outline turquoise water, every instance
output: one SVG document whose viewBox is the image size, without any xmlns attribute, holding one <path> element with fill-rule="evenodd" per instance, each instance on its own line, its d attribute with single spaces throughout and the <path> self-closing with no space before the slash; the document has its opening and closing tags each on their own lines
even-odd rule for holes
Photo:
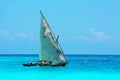
<svg viewBox="0 0 120 80">
<path fill-rule="evenodd" d="M 109 55 L 66 55 L 67 61 L 68 59 L 68 64 L 64 67 L 56 67 L 46 66 L 38 67 L 40 66 L 26 67 L 22 66 L 23 63 L 26 63 L 30 61 L 38 61 L 38 55 L 0 55 L 0 80 L 120 80 L 120 56 L 111 55 L 107 56 Z"/>
</svg>

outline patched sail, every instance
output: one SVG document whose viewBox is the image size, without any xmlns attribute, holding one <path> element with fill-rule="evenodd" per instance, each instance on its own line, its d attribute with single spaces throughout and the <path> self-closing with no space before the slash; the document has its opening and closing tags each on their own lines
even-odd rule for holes
<svg viewBox="0 0 120 80">
<path fill-rule="evenodd" d="M 58 40 L 59 35 L 57 38 L 56 38 L 50 27 L 45 18 L 41 11 L 40 10 L 41 16 L 41 22 L 40 37 L 40 49 L 41 47 L 39 57 L 40 61 L 41 60 L 51 61 L 55 63 L 56 62 L 57 63 L 62 62 L 66 62 L 65 57 L 63 51 L 60 46 Z"/>
</svg>

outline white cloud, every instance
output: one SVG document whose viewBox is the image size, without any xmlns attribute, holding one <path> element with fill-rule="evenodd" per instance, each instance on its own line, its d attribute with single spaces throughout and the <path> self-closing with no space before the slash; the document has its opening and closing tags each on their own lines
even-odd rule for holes
<svg viewBox="0 0 120 80">
<path fill-rule="evenodd" d="M 73 36 L 69 39 L 74 42 L 75 41 L 81 41 L 90 43 L 94 43 L 94 39 L 84 35 L 79 34 L 81 35 L 79 35 Z"/>
<path fill-rule="evenodd" d="M 95 42 L 93 38 L 82 35 L 79 36 L 80 40 L 87 42 L 94 43 Z"/>
<path fill-rule="evenodd" d="M 14 35 L 17 37 L 26 38 L 28 36 L 24 33 L 15 33 Z"/>
<path fill-rule="evenodd" d="M 11 36 L 11 35 L 8 31 L 2 30 L 0 30 L 0 34 L 3 35 L 7 36 Z"/>
<path fill-rule="evenodd" d="M 31 41 L 36 40 L 37 36 L 32 33 L 15 33 L 14 36 L 14 38 L 25 39 L 29 41 Z"/>
<path fill-rule="evenodd" d="M 110 40 L 112 37 L 111 36 L 106 34 L 107 33 L 102 32 L 98 32 L 96 31 L 92 28 L 91 27 L 90 32 L 94 38 L 101 41 Z"/>
<path fill-rule="evenodd" d="M 116 36 L 118 37 L 116 38 L 120 40 L 120 36 Z"/>
<path fill-rule="evenodd" d="M 116 36 L 116 41 L 119 42 L 120 42 L 120 35 Z"/>
<path fill-rule="evenodd" d="M 83 41 L 89 43 L 103 42 L 105 41 L 112 40 L 113 39 L 111 35 L 109 34 L 107 34 L 103 32 L 99 31 L 95 31 L 95 29 L 94 28 L 90 28 L 89 30 L 90 31 L 86 33 L 90 33 L 86 36 L 85 34 L 81 34 L 77 35 L 71 37 L 70 40 L 75 41 Z M 120 39 L 119 36 L 118 38 Z"/>
<path fill-rule="evenodd" d="M 13 39 L 12 34 L 9 32 L 5 30 L 0 30 L 0 38 L 4 40 L 8 40 L 9 38 L 9 40 Z"/>
<path fill-rule="evenodd" d="M 13 40 L 18 39 L 26 39 L 32 41 L 30 40 L 35 40 L 37 36 L 36 36 L 32 33 L 26 33 L 22 32 L 18 33 L 11 33 L 5 30 L 0 30 L 0 38 L 4 40 L 11 40 L 15 39 Z"/>
</svg>

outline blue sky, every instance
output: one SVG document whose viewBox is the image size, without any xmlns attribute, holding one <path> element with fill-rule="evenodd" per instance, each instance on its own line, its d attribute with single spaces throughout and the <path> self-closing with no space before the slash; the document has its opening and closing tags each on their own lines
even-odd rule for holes
<svg viewBox="0 0 120 80">
<path fill-rule="evenodd" d="M 30 53 L 38 54 L 39 52 L 39 38 L 40 24 L 40 20 L 41 14 L 40 16 L 39 10 L 43 10 L 42 11 L 56 36 L 58 35 L 60 36 L 59 41 L 66 55 L 67 54 L 120 54 L 120 0 L 58 0 L 60 1 L 52 0 L 53 1 L 47 0 L 0 0 L 0 54 L 32 54 Z"/>
</svg>

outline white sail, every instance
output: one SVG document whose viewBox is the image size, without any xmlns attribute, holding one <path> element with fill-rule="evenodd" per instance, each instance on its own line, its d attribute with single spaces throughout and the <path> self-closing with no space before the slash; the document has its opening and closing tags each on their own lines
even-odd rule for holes
<svg viewBox="0 0 120 80">
<path fill-rule="evenodd" d="M 40 38 L 40 44 L 41 50 L 39 55 L 39 59 L 42 60 L 50 61 L 59 63 L 60 62 L 66 62 L 65 57 L 63 51 L 60 46 L 58 41 L 58 37 L 57 40 L 51 29 L 45 18 L 42 13 L 41 11 L 41 23 Z"/>
</svg>

